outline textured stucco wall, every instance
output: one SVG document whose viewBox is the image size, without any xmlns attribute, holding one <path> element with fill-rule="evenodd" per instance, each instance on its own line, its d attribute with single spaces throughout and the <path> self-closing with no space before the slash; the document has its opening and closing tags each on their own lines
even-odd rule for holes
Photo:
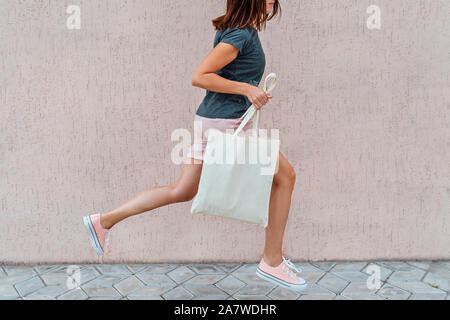
<svg viewBox="0 0 450 320">
<path fill-rule="evenodd" d="M 258 226 L 206 216 L 190 216 L 190 202 L 170 205 L 126 220 L 113 229 L 107 254 L 98 259 L 91 248 L 81 219 L 83 215 L 110 210 L 148 187 L 169 184 L 177 178 L 182 166 L 170 162 L 171 132 L 178 128 L 193 129 L 194 112 L 206 92 L 191 86 L 191 74 L 212 47 L 214 32 L 209 21 L 222 13 L 225 1 L 75 0 L 2 0 L 0 6 L 0 263 L 84 262 L 155 262 L 258 261 L 264 246 L 264 230 Z M 262 115 L 262 128 L 281 128 L 281 149 L 296 169 L 297 180 L 285 237 L 285 253 L 294 260 L 423 259 L 449 258 L 450 172 L 450 91 L 450 1 L 446 0 L 339 0 L 282 1 L 283 17 L 280 22 L 272 21 L 260 35 L 267 59 L 266 73 L 278 72 L 280 80 L 272 101 Z M 371 3 L 381 7 L 382 30 L 368 30 L 366 9 Z M 66 7 L 72 4 L 81 6 L 81 30 L 68 30 Z"/>
</svg>

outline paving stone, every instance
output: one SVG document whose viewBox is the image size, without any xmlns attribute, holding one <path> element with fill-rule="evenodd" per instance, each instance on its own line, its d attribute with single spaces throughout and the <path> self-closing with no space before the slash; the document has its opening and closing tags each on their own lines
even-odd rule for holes
<svg viewBox="0 0 450 320">
<path fill-rule="evenodd" d="M 449 270 L 450 270 L 450 260 L 440 260 L 438 261 L 433 261 L 433 264 L 437 263 L 438 264 L 445 267 Z"/>
<path fill-rule="evenodd" d="M 389 284 L 384 284 L 383 286 L 376 294 L 384 298 L 391 300 L 407 300 L 408 298 L 411 294 L 408 292 L 397 287 L 393 286 Z"/>
<path fill-rule="evenodd" d="M 193 294 L 195 296 L 221 296 L 223 300 L 224 299 L 229 296 L 228 295 L 217 287 L 213 285 L 207 284 L 183 284 L 183 287 Z"/>
<path fill-rule="evenodd" d="M 120 294 L 119 296 L 100 296 L 90 297 L 86 300 L 120 300 L 121 298 Z"/>
<path fill-rule="evenodd" d="M 4 266 L 3 268 L 7 275 L 10 276 L 24 276 L 30 278 L 37 274 L 36 273 L 32 267 L 24 266 Z"/>
<path fill-rule="evenodd" d="M 227 264 L 225 263 L 221 263 L 216 265 L 224 271 L 224 272 L 229 273 L 235 270 L 242 265 L 239 263 L 231 263 Z"/>
<path fill-rule="evenodd" d="M 445 291 L 443 291 L 437 288 L 434 288 L 428 284 L 419 281 L 397 282 L 393 282 L 388 279 L 388 282 L 394 286 L 398 287 L 409 292 L 413 294 L 430 294 L 434 293 L 437 294 L 441 294 Z"/>
<path fill-rule="evenodd" d="M 13 275 L 15 276 L 10 276 L 0 277 L 0 286 L 3 285 L 13 285 L 20 282 L 27 280 L 33 277 L 32 275 Z"/>
<path fill-rule="evenodd" d="M 149 266 L 148 264 L 127 264 L 126 266 L 132 273 L 136 273 L 143 270 Z"/>
<path fill-rule="evenodd" d="M 420 281 L 424 275 L 426 271 L 419 269 L 415 268 L 417 269 L 406 271 L 394 271 L 390 276 L 388 279 L 389 281 L 398 282 L 416 281 Z"/>
<path fill-rule="evenodd" d="M 19 297 L 19 295 L 13 285 L 0 285 L 0 297 L 5 298 L 15 298 Z"/>
<path fill-rule="evenodd" d="M 41 277 L 46 285 L 67 285 L 67 281 L 69 280 L 70 275 L 68 272 L 68 266 L 61 266 L 50 270 L 41 276 Z M 84 268 L 80 268 L 80 272 L 79 276 L 80 284 L 81 285 L 101 275 L 94 267 L 86 267 Z"/>
<path fill-rule="evenodd" d="M 341 292 L 341 296 L 342 295 L 348 296 L 348 294 L 358 293 L 371 294 L 371 295 L 375 294 L 377 290 L 381 289 L 382 285 L 382 283 L 380 283 L 380 288 L 369 289 L 367 285 L 367 283 L 359 282 L 353 282 L 355 283 L 351 283 Z"/>
<path fill-rule="evenodd" d="M 371 293 L 348 293 L 344 295 L 343 296 L 348 298 L 352 300 L 386 300 L 386 299 L 378 295 Z"/>
<path fill-rule="evenodd" d="M 336 276 L 330 273 L 328 273 L 318 281 L 317 284 L 324 288 L 328 289 L 328 290 L 334 292 L 332 293 L 338 294 L 348 285 L 349 281 L 347 281 Z"/>
<path fill-rule="evenodd" d="M 368 263 L 366 262 L 338 262 L 340 263 L 336 263 L 331 269 L 331 272 L 335 273 L 338 272 L 349 272 L 353 271 L 354 272 L 358 272 L 362 270 Z"/>
<path fill-rule="evenodd" d="M 450 290 L 449 283 L 449 278 L 443 278 L 431 272 L 428 272 L 422 281 L 432 286 L 443 290 L 448 291 Z"/>
<path fill-rule="evenodd" d="M 446 297 L 446 293 L 442 292 L 443 293 L 424 293 L 412 294 L 409 298 L 409 300 L 445 300 Z"/>
<path fill-rule="evenodd" d="M 306 288 L 299 293 L 302 295 L 334 295 L 334 293 L 316 284 L 312 283 L 309 283 Z"/>
<path fill-rule="evenodd" d="M 440 262 L 433 262 L 430 266 L 428 270 L 429 272 L 434 274 L 436 276 L 446 279 L 450 279 L 450 263 L 442 261 L 438 261 Z"/>
<path fill-rule="evenodd" d="M 115 276 L 107 276 L 103 275 L 103 276 L 97 278 L 81 286 L 82 289 L 87 293 L 89 297 L 112 297 L 121 296 L 119 292 L 112 286 L 117 283 L 123 279 L 123 277 Z"/>
<path fill-rule="evenodd" d="M 233 275 L 237 275 L 244 274 L 253 273 L 253 275 L 256 271 L 258 264 L 244 264 L 242 265 L 234 271 L 232 273 Z"/>
<path fill-rule="evenodd" d="M 296 300 L 300 295 L 300 293 L 278 286 L 277 288 L 276 288 L 268 294 L 269 297 L 274 300 Z"/>
<path fill-rule="evenodd" d="M 140 271 L 141 272 L 152 273 L 160 273 L 164 274 L 169 272 L 179 267 L 179 265 L 171 264 L 150 264 L 148 267 Z"/>
<path fill-rule="evenodd" d="M 86 283 L 102 275 L 93 267 L 91 266 L 88 267 L 80 270 L 80 283 L 81 285 Z"/>
<path fill-rule="evenodd" d="M 303 272 L 298 275 L 305 280 L 308 284 L 311 283 L 316 283 L 325 273 L 326 272 L 319 269 L 321 271 L 317 272 Z"/>
<path fill-rule="evenodd" d="M 59 285 L 66 284 L 68 279 L 70 275 L 67 272 L 67 266 L 60 266 L 58 267 L 53 269 L 46 272 L 45 274 L 41 275 L 41 277 L 46 285 Z M 80 271 L 80 283 L 81 281 L 81 269 Z"/>
<path fill-rule="evenodd" d="M 401 261 L 378 261 L 377 264 L 385 267 L 394 271 L 409 271 L 416 270 L 417 268 L 405 262 Z"/>
<path fill-rule="evenodd" d="M 38 266 L 34 266 L 34 270 L 39 274 L 44 274 L 52 270 L 56 269 L 60 267 L 59 265 L 36 265 Z"/>
<path fill-rule="evenodd" d="M 158 286 L 171 288 L 177 286 L 176 282 L 169 278 L 167 275 L 163 274 L 147 273 L 146 272 L 142 273 L 136 274 L 136 277 L 143 281 L 146 285 L 151 286 Z"/>
<path fill-rule="evenodd" d="M 158 285 L 151 285 L 143 287 L 134 291 L 128 295 L 127 295 L 129 299 L 131 299 L 136 300 L 141 298 L 142 297 L 146 297 L 146 298 L 155 296 L 159 296 L 167 292 L 173 288 L 174 288 L 174 285 L 160 284 L 156 284 Z"/>
<path fill-rule="evenodd" d="M 106 275 L 118 275 L 116 274 L 123 275 L 131 275 L 132 272 L 128 269 L 126 265 L 116 264 L 102 264 L 96 266 L 100 273 Z"/>
<path fill-rule="evenodd" d="M 342 271 L 334 272 L 332 268 L 331 273 L 341 278 L 350 282 L 362 282 L 366 283 L 369 277 L 369 275 L 358 271 Z"/>
<path fill-rule="evenodd" d="M 243 295 L 237 294 L 232 297 L 236 300 L 271 300 L 270 298 L 264 295 Z"/>
<path fill-rule="evenodd" d="M 62 284 L 64 285 L 54 285 L 46 286 L 35 291 L 33 293 L 34 296 L 42 296 L 54 298 L 70 290 L 70 288 L 68 288 L 66 284 Z"/>
<path fill-rule="evenodd" d="M 273 284 L 258 277 L 255 272 L 258 264 L 225 263 L 217 264 L 115 264 L 80 264 L 82 287 L 77 289 L 67 288 L 67 282 L 70 278 L 67 272 L 68 265 L 4 266 L 0 266 L 0 300 L 17 299 L 33 300 L 62 299 L 75 300 L 92 299 L 113 300 L 117 299 L 142 300 L 167 299 L 176 300 L 182 299 L 205 300 L 259 299 L 270 300 L 319 300 L 334 299 L 339 300 L 352 299 L 363 300 L 370 299 L 449 300 L 450 261 L 386 261 L 362 262 L 308 262 L 294 263 L 302 272 L 298 275 L 307 281 L 308 286 L 304 291 L 296 292 Z M 367 272 L 368 267 L 375 265 L 380 267 L 382 288 L 374 290 L 367 289 L 367 281 L 371 275 Z"/>
<path fill-rule="evenodd" d="M 233 276 L 237 278 L 248 285 L 244 286 L 236 292 L 241 295 L 245 294 L 250 295 L 254 295 L 267 294 L 269 291 L 278 286 L 272 283 L 261 278 L 254 273 L 233 273 Z"/>
<path fill-rule="evenodd" d="M 1 270 L 0 275 L 0 286 L 3 285 L 13 285 L 20 282 L 24 281 L 33 277 L 37 274 L 36 273 L 31 267 L 9 266 L 4 266 L 4 267 L 0 269 Z M 6 273 L 8 269 L 9 273 Z"/>
<path fill-rule="evenodd" d="M 306 263 L 294 263 L 294 264 L 297 268 L 301 270 L 301 273 L 306 272 L 304 273 L 312 272 L 316 272 L 316 273 L 320 272 L 324 272 L 325 271 L 317 267 L 310 263 L 304 262 Z"/>
<path fill-rule="evenodd" d="M 300 300 L 333 300 L 336 296 L 336 294 L 329 292 L 331 293 L 325 294 L 316 294 L 302 295 L 297 299 Z"/>
<path fill-rule="evenodd" d="M 45 286 L 43 282 L 39 277 L 35 276 L 35 277 L 29 279 L 18 283 L 15 286 L 16 289 L 21 296 L 25 296 Z"/>
<path fill-rule="evenodd" d="M 165 300 L 160 296 L 127 296 L 128 300 Z"/>
<path fill-rule="evenodd" d="M 221 280 L 216 283 L 215 285 L 222 290 L 229 294 L 233 294 L 234 293 L 239 289 L 245 286 L 246 284 L 232 275 L 228 275 L 228 276 Z"/>
<path fill-rule="evenodd" d="M 263 281 L 265 282 L 257 283 L 251 283 L 247 284 L 247 286 L 240 288 L 236 293 L 236 294 L 241 295 L 266 295 L 270 291 L 276 287 L 278 286 L 267 281 Z"/>
<path fill-rule="evenodd" d="M 194 297 L 193 294 L 188 291 L 183 287 L 181 286 L 179 286 L 175 288 L 162 295 L 164 299 L 169 300 L 190 300 Z"/>
<path fill-rule="evenodd" d="M 225 273 L 222 269 L 217 266 L 213 264 L 196 264 L 192 265 L 189 265 L 189 269 L 190 268 L 198 274 L 225 274 Z"/>
<path fill-rule="evenodd" d="M 383 265 L 376 263 L 370 263 L 360 272 L 362 272 L 369 275 L 367 276 L 369 276 L 373 274 L 372 268 L 374 267 L 378 267 L 380 271 L 380 281 L 386 281 L 386 280 L 393 272 L 393 270 Z M 370 271 L 372 272 L 367 272 Z"/>
<path fill-rule="evenodd" d="M 22 298 L 17 296 L 0 296 L 0 301 L 5 300 L 22 300 Z"/>
<path fill-rule="evenodd" d="M 253 273 L 232 273 L 233 276 L 238 279 L 242 281 L 247 284 L 256 283 L 256 284 L 261 283 L 269 283 L 269 282 L 263 279 L 262 279 L 258 276 L 257 276 L 255 272 L 251 272 Z"/>
<path fill-rule="evenodd" d="M 325 271 L 329 271 L 336 263 L 337 262 L 312 262 L 311 264 L 314 266 L 318 267 L 320 269 Z"/>
<path fill-rule="evenodd" d="M 114 285 L 112 286 L 115 288 L 123 295 L 125 296 L 138 289 L 143 287 L 144 285 L 139 279 L 134 276 L 131 276 L 127 278 L 122 280 Z"/>
<path fill-rule="evenodd" d="M 79 288 L 75 288 L 77 289 L 73 289 L 57 297 L 58 300 L 84 300 L 88 298 L 88 297 L 84 291 Z"/>
<path fill-rule="evenodd" d="M 86 287 L 82 289 L 88 294 L 89 298 L 101 297 L 106 298 L 104 297 L 109 297 L 113 298 L 116 297 L 118 298 L 122 296 L 111 286 L 98 285 L 94 287 Z"/>
<path fill-rule="evenodd" d="M 335 300 L 351 300 L 351 298 L 341 295 L 336 295 L 334 299 Z"/>
<path fill-rule="evenodd" d="M 427 271 L 432 263 L 432 261 L 407 261 L 407 263 L 417 268 L 423 269 L 423 270 Z"/>
<path fill-rule="evenodd" d="M 64 267 L 59 267 L 47 272 L 46 274 L 41 275 L 42 280 L 43 280 L 46 285 L 52 285 L 65 284 L 69 276 L 66 272 L 66 268 Z"/>
<path fill-rule="evenodd" d="M 191 300 L 224 300 L 229 296 L 225 294 L 221 294 L 223 295 L 212 295 L 200 296 L 196 296 Z"/>
<path fill-rule="evenodd" d="M 22 297 L 24 301 L 25 300 L 55 300 L 55 298 L 51 296 L 44 295 L 40 295 L 34 292 L 24 297 Z"/>
<path fill-rule="evenodd" d="M 184 283 L 184 285 L 188 284 L 189 285 L 193 284 L 194 285 L 212 285 L 216 283 L 222 279 L 227 275 L 224 274 L 215 275 L 217 274 L 211 274 L 205 275 L 207 274 L 203 274 L 201 275 L 197 275 L 194 277 L 188 280 Z"/>
<path fill-rule="evenodd" d="M 94 267 L 100 264 L 89 263 L 91 264 L 78 264 L 76 265 L 80 267 L 80 269 L 82 269 L 90 267 Z"/>
<path fill-rule="evenodd" d="M 179 284 L 195 276 L 197 274 L 190 269 L 185 266 L 181 266 L 173 270 L 166 274 L 169 276 L 169 277 Z"/>
</svg>

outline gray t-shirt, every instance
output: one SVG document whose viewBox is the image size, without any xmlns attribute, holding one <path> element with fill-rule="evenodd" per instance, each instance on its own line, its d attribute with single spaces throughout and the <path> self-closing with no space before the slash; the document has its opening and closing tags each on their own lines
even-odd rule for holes
<svg viewBox="0 0 450 320">
<path fill-rule="evenodd" d="M 258 31 L 251 26 L 241 30 L 238 26 L 231 29 L 222 30 L 217 30 L 214 41 L 214 48 L 220 42 L 231 44 L 239 50 L 238 56 L 230 63 L 217 72 L 217 74 L 227 79 L 240 82 L 245 82 L 258 87 L 264 73 L 266 61 L 264 52 L 258 35 Z M 251 103 L 246 96 L 242 95 L 215 92 L 206 90 L 206 95 L 196 111 L 197 115 L 209 118 L 224 118 L 228 119 L 235 118 L 240 118 L 251 105 Z"/>
</svg>

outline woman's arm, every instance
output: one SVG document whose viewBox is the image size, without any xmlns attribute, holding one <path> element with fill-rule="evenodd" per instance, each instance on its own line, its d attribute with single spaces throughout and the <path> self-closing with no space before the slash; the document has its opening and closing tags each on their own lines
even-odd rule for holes
<svg viewBox="0 0 450 320">
<path fill-rule="evenodd" d="M 251 85 L 247 83 L 229 80 L 218 75 L 215 73 L 230 63 L 238 56 L 239 50 L 234 46 L 228 43 L 220 42 L 207 56 L 201 63 L 192 77 L 192 85 L 198 87 L 214 92 L 245 95 L 253 105 L 259 109 L 260 108 L 267 103 L 271 96 L 266 94 L 261 88 Z"/>
</svg>

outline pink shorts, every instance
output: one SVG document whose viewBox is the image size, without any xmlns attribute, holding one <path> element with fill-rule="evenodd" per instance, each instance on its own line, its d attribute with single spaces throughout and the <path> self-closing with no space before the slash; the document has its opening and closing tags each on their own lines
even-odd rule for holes
<svg viewBox="0 0 450 320">
<path fill-rule="evenodd" d="M 203 156 L 206 148 L 208 138 L 207 137 L 207 130 L 211 128 L 215 128 L 222 131 L 226 131 L 226 129 L 231 129 L 236 130 L 239 126 L 240 122 L 240 118 L 233 119 L 215 118 L 209 118 L 200 116 L 195 113 L 194 122 L 194 142 L 188 150 L 187 155 L 188 158 L 194 158 L 199 160 L 203 160 Z M 253 128 L 253 120 L 249 120 L 243 128 L 241 132 L 245 134 L 253 133 L 251 130 L 247 131 L 249 129 Z M 196 135 L 195 130 L 200 130 Z"/>
</svg>

